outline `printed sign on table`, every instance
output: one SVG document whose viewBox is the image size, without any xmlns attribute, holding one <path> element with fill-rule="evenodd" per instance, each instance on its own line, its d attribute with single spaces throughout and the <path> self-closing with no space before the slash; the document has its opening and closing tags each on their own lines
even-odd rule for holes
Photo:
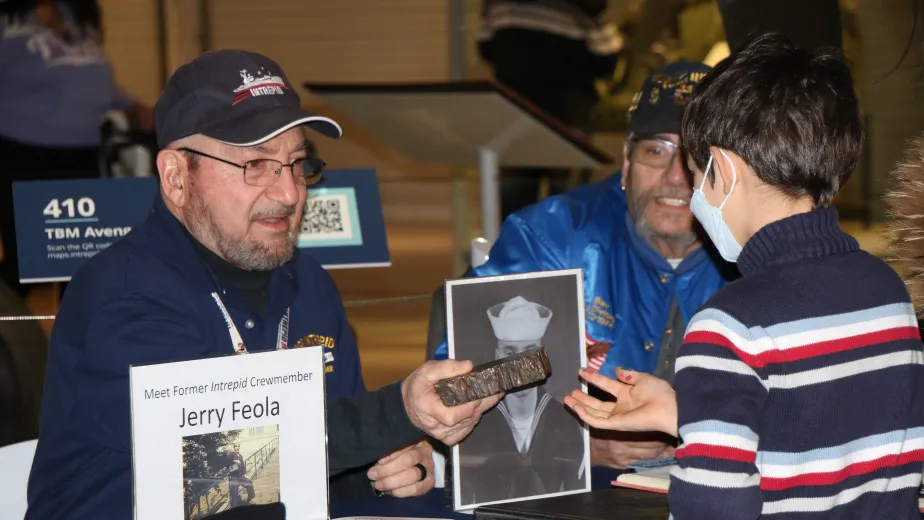
<svg viewBox="0 0 924 520">
<path fill-rule="evenodd" d="M 189 361 L 131 367 L 130 376 L 134 504 L 135 520 L 172 518 L 190 520 L 242 505 L 284 502 L 289 518 L 324 520 L 328 518 L 327 455 L 323 347 L 318 346 Z"/>
<path fill-rule="evenodd" d="M 15 220 L 21 283 L 36 283 L 68 281 L 84 262 L 126 234 L 136 225 L 145 220 L 159 191 L 158 178 L 148 177 L 13 182 Z M 323 182 L 309 191 L 297 246 L 305 249 L 327 269 L 391 266 L 379 190 L 375 170 L 332 170 L 325 172 Z"/>
<path fill-rule="evenodd" d="M 378 267 L 391 265 L 377 179 L 375 170 L 341 170 L 325 172 L 323 182 L 309 190 L 298 246 L 307 249 L 325 268 Z"/>
<path fill-rule="evenodd" d="M 129 232 L 131 228 L 145 219 L 157 192 L 157 178 L 125 178 L 121 179 L 99 179 L 13 182 L 14 206 L 20 282 L 25 283 L 67 281 L 84 262 Z"/>
</svg>

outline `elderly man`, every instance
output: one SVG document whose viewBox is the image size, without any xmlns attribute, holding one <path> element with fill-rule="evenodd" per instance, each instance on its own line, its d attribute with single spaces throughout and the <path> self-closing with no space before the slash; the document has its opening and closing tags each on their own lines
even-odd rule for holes
<svg viewBox="0 0 924 520">
<path fill-rule="evenodd" d="M 473 269 L 470 275 L 481 276 L 570 268 L 583 268 L 589 366 L 611 375 L 617 366 L 648 372 L 671 381 L 674 361 L 687 321 L 706 300 L 726 283 L 728 276 L 719 271 L 728 265 L 713 260 L 697 239 L 689 206 L 692 189 L 689 177 L 678 152 L 679 128 L 684 103 L 695 85 L 711 68 L 699 63 L 680 62 L 667 65 L 650 76 L 635 97 L 629 111 L 628 136 L 621 173 L 526 208 L 508 217 L 485 265 Z M 595 432 L 592 442 L 592 463 L 621 469 L 638 461 L 672 455 L 673 447 L 669 438 L 622 434 L 617 436 Z M 436 350 L 437 360 L 446 357 L 445 343 Z"/>
<path fill-rule="evenodd" d="M 28 487 L 28 519 L 66 519 L 132 518 L 129 365 L 165 362 L 322 343 L 327 347 L 326 386 L 335 398 L 328 404 L 329 466 L 332 476 L 375 463 L 368 473 L 378 490 L 414 495 L 433 487 L 429 451 L 418 443 L 427 435 L 452 445 L 468 435 L 484 411 L 498 402 L 497 397 L 446 409 L 433 390 L 434 381 L 471 370 L 471 362 L 426 363 L 406 379 L 375 392 L 363 391 L 357 353 L 335 285 L 318 263 L 295 248 L 308 186 L 318 180 L 323 162 L 306 154 L 304 126 L 335 139 L 341 132 L 335 121 L 301 110 L 299 98 L 276 63 L 258 54 L 228 50 L 207 53 L 175 71 L 156 105 L 155 116 L 160 151 L 157 160 L 161 191 L 146 221 L 90 261 L 74 276 L 62 303 L 51 342 L 39 440 Z"/>
</svg>

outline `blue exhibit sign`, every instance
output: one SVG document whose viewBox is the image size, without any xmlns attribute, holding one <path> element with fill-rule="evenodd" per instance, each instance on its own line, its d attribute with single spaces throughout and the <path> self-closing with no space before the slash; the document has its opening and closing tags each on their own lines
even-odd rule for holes
<svg viewBox="0 0 924 520">
<path fill-rule="evenodd" d="M 69 280 L 72 275 L 85 261 L 129 232 L 133 226 L 143 221 L 150 210 L 157 190 L 158 178 L 144 178 L 25 181 L 13 183 L 15 225 L 20 279 L 21 283 L 36 283 Z"/>
<path fill-rule="evenodd" d="M 145 220 L 159 191 L 158 177 L 37 181 L 13 182 L 14 208 L 20 279 L 21 283 L 67 281 L 86 260 L 107 247 Z M 325 172 L 323 181 L 310 189 L 297 245 L 314 257 L 326 268 L 345 268 L 390 266 L 390 259 L 376 174 L 374 170 L 331 170 Z"/>
<path fill-rule="evenodd" d="M 335 170 L 325 172 L 323 181 L 309 190 L 305 211 L 298 243 L 298 247 L 305 249 L 326 268 L 347 268 L 391 266 L 379 188 L 375 170 L 364 170 Z"/>
</svg>

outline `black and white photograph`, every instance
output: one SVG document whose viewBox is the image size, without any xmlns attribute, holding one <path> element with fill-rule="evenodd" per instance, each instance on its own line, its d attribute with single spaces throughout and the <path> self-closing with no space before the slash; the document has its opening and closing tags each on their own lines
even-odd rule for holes
<svg viewBox="0 0 924 520">
<path fill-rule="evenodd" d="M 279 449 L 279 425 L 265 425 L 227 431 L 221 431 L 183 437 L 183 471 L 185 520 L 192 520 L 209 516 L 233 508 L 249 504 L 264 504 L 280 502 Z"/>
<path fill-rule="evenodd" d="M 590 490 L 589 461 L 589 431 L 563 403 L 563 398 L 576 388 L 585 388 L 577 374 L 579 368 L 585 365 L 583 283 L 581 270 L 574 269 L 455 280 L 446 282 L 448 345 L 449 358 L 471 360 L 476 366 L 540 347 L 546 350 L 552 369 L 549 377 L 544 381 L 509 391 L 497 406 L 485 414 L 471 434 L 452 450 L 453 492 L 456 510 L 469 510 L 482 505 L 577 493 Z"/>
</svg>

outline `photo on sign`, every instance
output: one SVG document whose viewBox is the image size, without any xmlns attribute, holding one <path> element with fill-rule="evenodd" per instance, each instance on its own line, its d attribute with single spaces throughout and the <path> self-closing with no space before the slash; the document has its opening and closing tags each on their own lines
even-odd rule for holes
<svg viewBox="0 0 924 520">
<path fill-rule="evenodd" d="M 309 191 L 301 226 L 298 247 L 323 247 L 353 245 L 362 245 L 363 241 L 359 220 L 354 188 L 321 188 Z"/>
<path fill-rule="evenodd" d="M 449 358 L 470 360 L 478 365 L 538 347 L 545 347 L 552 367 L 551 376 L 543 382 L 507 393 L 498 405 L 486 413 L 470 435 L 453 449 L 453 483 L 456 510 L 467 510 L 483 504 L 506 502 L 582 492 L 590 489 L 588 430 L 563 403 L 563 397 L 582 385 L 577 376 L 578 369 L 585 365 L 583 282 L 581 270 L 563 270 L 502 276 L 453 280 L 446 283 L 448 342 Z"/>
<path fill-rule="evenodd" d="M 235 430 L 214 432 L 184 437 L 182 441 L 184 500 L 185 520 L 192 520 L 244 505 L 280 502 L 279 443 L 279 425 L 264 425 Z"/>
</svg>

